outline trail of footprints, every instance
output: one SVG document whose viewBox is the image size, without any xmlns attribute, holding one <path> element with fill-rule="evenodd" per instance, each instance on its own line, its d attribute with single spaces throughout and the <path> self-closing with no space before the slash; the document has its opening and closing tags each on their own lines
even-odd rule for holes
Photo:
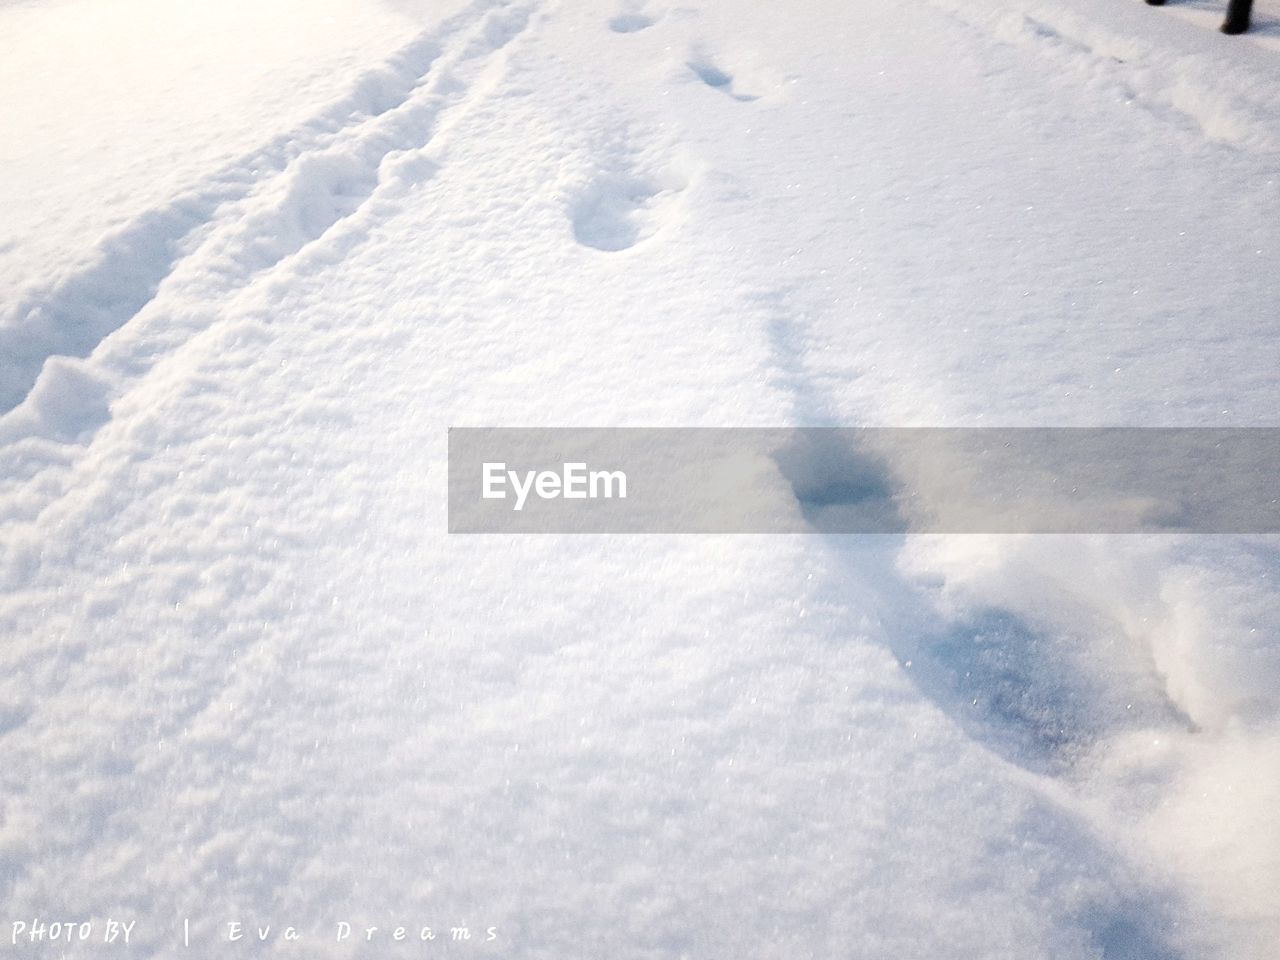
<svg viewBox="0 0 1280 960">
<path fill-rule="evenodd" d="M 163 309 L 161 291 L 181 290 L 175 304 L 226 300 L 258 277 L 315 242 L 363 208 L 378 189 L 392 182 L 395 187 L 432 174 L 433 164 L 416 162 L 414 154 L 430 144 L 437 120 L 445 110 L 468 100 L 468 77 L 528 27 L 533 4 L 478 0 L 361 78 L 350 93 L 295 130 L 227 166 L 201 186 L 161 208 L 148 211 L 101 242 L 92 261 L 52 283 L 28 290 L 0 320 L 0 444 L 31 432 L 69 440 L 81 423 L 62 422 L 57 400 L 65 391 L 38 388 L 43 376 L 65 382 L 68 363 L 57 359 L 89 356 L 106 337 L 149 309 Z M 171 342 L 151 344 L 153 355 L 174 348 L 197 331 L 174 320 L 158 334 Z"/>
<path fill-rule="evenodd" d="M 688 186 L 688 177 L 672 166 L 654 172 L 624 156 L 612 157 L 604 170 L 574 196 L 569 205 L 569 215 L 574 239 L 583 246 L 608 253 L 617 253 L 630 249 L 655 233 L 673 216 L 673 209 L 679 196 Z M 740 102 L 754 101 L 759 97 L 743 90 L 732 73 L 726 70 L 701 46 L 694 44 L 685 65 L 694 77 L 710 88 Z M 654 26 L 660 19 L 638 8 L 628 8 L 607 21 L 608 30 L 621 35 L 637 34 Z"/>
<path fill-rule="evenodd" d="M 420 158 L 443 112 L 468 100 L 471 76 L 528 27 L 535 1 L 474 0 L 472 4 L 359 79 L 350 92 L 304 124 L 232 163 L 191 192 L 142 215 L 100 243 L 92 260 L 56 281 L 28 289 L 0 319 L 0 445 L 33 433 L 68 442 L 106 421 L 110 386 L 73 359 L 90 356 L 107 337 L 130 322 L 177 304 L 206 304 L 148 329 L 150 360 L 124 363 L 133 378 L 215 319 L 212 304 L 226 301 L 268 271 L 334 233 L 337 226 L 356 217 L 379 189 L 402 187 L 432 175 L 435 165 Z M 571 199 L 568 213 L 575 241 L 606 254 L 626 251 L 658 231 L 670 219 L 689 178 L 675 166 L 649 167 L 626 153 L 613 157 Z M 707 87 L 742 102 L 757 99 L 701 47 L 694 46 L 686 64 L 693 76 Z M 631 8 L 609 19 L 607 28 L 618 35 L 635 35 L 654 26 L 659 18 Z"/>
</svg>

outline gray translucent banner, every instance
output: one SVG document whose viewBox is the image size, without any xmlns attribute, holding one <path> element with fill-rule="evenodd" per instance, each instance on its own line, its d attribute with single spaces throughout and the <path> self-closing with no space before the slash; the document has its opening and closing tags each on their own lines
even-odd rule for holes
<svg viewBox="0 0 1280 960">
<path fill-rule="evenodd" d="M 449 431 L 449 531 L 455 533 L 1267 533 L 1280 531 L 1280 429 L 1258 428 L 455 428 Z"/>
</svg>

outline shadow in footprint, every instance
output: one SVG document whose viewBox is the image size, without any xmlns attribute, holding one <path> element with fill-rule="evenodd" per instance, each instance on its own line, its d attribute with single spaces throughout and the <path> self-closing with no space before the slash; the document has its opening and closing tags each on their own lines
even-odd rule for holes
<svg viewBox="0 0 1280 960">
<path fill-rule="evenodd" d="M 1120 731 L 1170 725 L 1192 730 L 1195 726 L 1169 701 L 1156 676 L 1136 667 L 1120 676 L 1098 668 L 1089 649 L 1072 637 L 1045 630 L 1009 609 L 989 608 L 974 610 L 961 619 L 935 623 L 893 646 L 900 661 L 911 664 L 910 674 L 917 688 L 946 712 L 972 738 L 1019 767 L 1045 775 L 1058 775 L 1073 766 L 1095 743 Z"/>
<path fill-rule="evenodd" d="M 734 80 L 733 75 L 726 72 L 709 60 L 701 59 L 696 59 L 686 62 L 689 69 L 707 86 L 721 91 L 732 98 L 741 102 L 747 102 L 758 100 L 757 96 L 735 91 L 733 87 Z"/>
<path fill-rule="evenodd" d="M 662 213 L 667 204 L 684 186 L 679 183 L 662 183 L 656 178 L 626 174 L 606 175 L 591 184 L 569 208 L 574 238 L 582 245 L 606 252 L 618 252 L 630 248 L 655 233 L 663 224 Z"/>
<path fill-rule="evenodd" d="M 653 25 L 654 20 L 646 15 L 635 13 L 617 15 L 608 22 L 609 29 L 614 32 L 623 34 L 639 32 Z"/>
<path fill-rule="evenodd" d="M 29 720 L 33 712 L 30 707 L 23 705 L 0 706 L 0 736 L 3 736 L 20 728 Z"/>
<path fill-rule="evenodd" d="M 971 735 L 1017 765 L 1043 773 L 1056 772 L 1078 748 L 1096 737 L 1095 719 L 1086 706 L 1090 699 L 1078 686 L 1073 669 L 1061 662 L 1060 647 L 1034 631 L 1026 622 L 1006 611 L 991 609 L 979 611 L 928 641 L 913 669 L 918 684 Z"/>
<path fill-rule="evenodd" d="M 1168 935 L 1158 927 L 1168 923 L 1155 924 L 1149 919 L 1144 919 L 1144 914 L 1149 915 L 1150 911 L 1137 904 L 1130 904 L 1125 911 L 1117 910 L 1110 911 L 1099 909 L 1095 916 L 1089 918 L 1094 931 L 1093 938 L 1101 953 L 1102 960 L 1181 960 L 1182 954 L 1176 951 L 1168 942 Z"/>
<path fill-rule="evenodd" d="M 775 455 L 779 471 L 790 485 L 807 523 L 817 532 L 902 533 L 908 529 L 895 500 L 896 484 L 888 464 L 868 450 L 858 449 L 851 443 L 848 430 L 816 427 L 795 429 L 792 441 Z"/>
<path fill-rule="evenodd" d="M 643 224 L 639 216 L 656 193 L 652 186 L 641 181 L 621 180 L 614 179 L 597 184 L 576 206 L 572 218 L 574 237 L 580 244 L 607 252 L 618 252 L 632 247 L 641 239 Z"/>
</svg>

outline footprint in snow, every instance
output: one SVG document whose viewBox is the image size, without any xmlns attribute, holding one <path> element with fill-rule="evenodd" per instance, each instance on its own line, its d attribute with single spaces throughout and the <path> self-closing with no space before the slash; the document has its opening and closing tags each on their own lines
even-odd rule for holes
<svg viewBox="0 0 1280 960">
<path fill-rule="evenodd" d="M 674 175 L 655 176 L 633 172 L 616 172 L 599 177 L 586 186 L 570 204 L 569 215 L 575 240 L 584 246 L 611 253 L 628 249 L 657 232 L 668 220 L 675 199 L 686 186 L 684 179 Z"/>
<path fill-rule="evenodd" d="M 653 25 L 655 21 L 651 18 L 641 13 L 624 13 L 613 17 L 608 23 L 609 28 L 614 32 L 623 34 L 639 32 Z"/>
<path fill-rule="evenodd" d="M 704 54 L 696 54 L 685 63 L 689 69 L 707 86 L 720 91 L 740 102 L 750 102 L 759 99 L 756 95 L 747 93 L 735 87 L 735 78 L 733 74 L 725 70 Z"/>
</svg>

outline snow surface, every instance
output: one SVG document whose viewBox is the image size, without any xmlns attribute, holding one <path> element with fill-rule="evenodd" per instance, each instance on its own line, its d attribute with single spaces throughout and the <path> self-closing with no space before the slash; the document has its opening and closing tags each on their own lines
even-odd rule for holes
<svg viewBox="0 0 1280 960">
<path fill-rule="evenodd" d="M 1278 425 L 1280 30 L 1273 0 L 1259 0 L 1253 35 L 1221 38 L 1216 2 L 1152 9 L 1129 0 L 867 0 L 790 5 L 530 0 L 432 2 L 51 0 L 1 4 L 0 465 L 0 950 L 18 957 L 105 957 L 119 946 L 9 943 L 11 921 L 137 918 L 131 956 L 493 956 L 529 958 L 1049 958 L 1270 960 L 1280 938 L 1280 542 L 1260 537 L 448 537 L 444 531 L 447 426 Z M 393 944 L 398 925 L 473 928 L 472 943 Z M 225 942 L 231 920 L 272 926 L 266 944 Z M 333 942 L 336 922 L 380 927 L 376 943 Z"/>
</svg>

